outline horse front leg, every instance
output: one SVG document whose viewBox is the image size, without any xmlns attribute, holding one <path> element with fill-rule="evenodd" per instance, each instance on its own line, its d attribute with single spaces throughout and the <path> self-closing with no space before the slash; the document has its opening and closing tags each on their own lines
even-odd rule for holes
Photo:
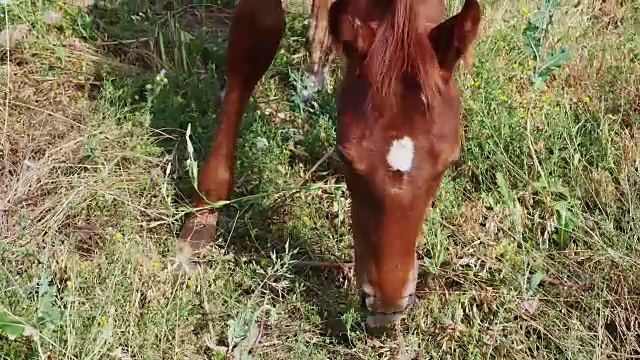
<svg viewBox="0 0 640 360">
<path fill-rule="evenodd" d="M 202 207 L 221 200 L 227 199 L 234 184 L 235 155 L 240 126 L 244 110 L 255 87 L 271 64 L 276 54 L 285 29 L 285 18 L 281 0 L 241 0 L 233 15 L 229 32 L 226 61 L 227 82 L 210 150 L 201 167 L 198 180 L 198 189 L 202 196 L 195 201 L 195 207 Z M 198 210 L 188 217 L 180 233 L 178 243 L 178 252 L 190 256 L 193 251 L 201 250 L 214 240 L 218 215 L 214 209 Z"/>
<path fill-rule="evenodd" d="M 323 88 L 325 80 L 328 64 L 328 60 L 331 50 L 331 43 L 329 35 L 328 22 L 328 16 L 330 5 L 336 0 L 311 0 L 310 26 L 307 33 L 306 38 L 307 52 L 309 56 L 309 61 L 304 71 L 305 77 L 301 95 L 304 100 L 308 100 L 314 95 L 316 91 Z"/>
</svg>

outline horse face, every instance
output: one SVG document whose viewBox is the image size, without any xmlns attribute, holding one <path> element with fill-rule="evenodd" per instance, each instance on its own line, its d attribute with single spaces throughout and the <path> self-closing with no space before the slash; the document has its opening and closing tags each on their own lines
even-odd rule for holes
<svg viewBox="0 0 640 360">
<path fill-rule="evenodd" d="M 479 8 L 476 0 L 468 0 L 460 13 L 434 27 L 424 26 L 416 22 L 412 13 L 418 11 L 412 0 L 395 0 L 387 10 L 377 3 L 360 0 L 337 0 L 330 9 L 330 33 L 346 58 L 346 71 L 341 84 L 338 115 L 337 148 L 343 163 L 347 186 L 352 199 L 351 216 L 354 241 L 357 281 L 361 291 L 363 309 L 368 313 L 367 323 L 372 327 L 383 326 L 398 319 L 413 301 L 418 271 L 416 249 L 425 217 L 446 169 L 459 155 L 460 99 L 455 85 L 450 79 L 457 60 L 465 54 L 476 34 L 479 21 Z"/>
</svg>

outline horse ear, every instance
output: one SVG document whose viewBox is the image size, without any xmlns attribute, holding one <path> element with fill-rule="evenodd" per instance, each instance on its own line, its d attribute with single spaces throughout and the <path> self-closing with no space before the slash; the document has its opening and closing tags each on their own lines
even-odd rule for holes
<svg viewBox="0 0 640 360">
<path fill-rule="evenodd" d="M 477 35 L 481 17 L 481 11 L 477 0 L 466 0 L 460 12 L 433 28 L 429 33 L 429 39 L 436 54 L 441 71 L 446 80 L 450 79 L 457 63 L 461 58 L 467 56 L 471 46 Z"/>
<path fill-rule="evenodd" d="M 350 13 L 350 0 L 337 0 L 330 6 L 329 13 L 329 32 L 332 39 L 336 44 L 348 58 L 358 55 L 365 55 L 373 41 L 375 35 L 374 28 L 369 24 L 360 21 Z"/>
</svg>

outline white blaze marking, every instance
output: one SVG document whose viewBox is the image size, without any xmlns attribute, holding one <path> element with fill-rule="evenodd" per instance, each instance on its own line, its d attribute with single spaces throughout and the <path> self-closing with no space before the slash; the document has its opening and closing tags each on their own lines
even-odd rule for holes
<svg viewBox="0 0 640 360">
<path fill-rule="evenodd" d="M 407 172 L 411 170 L 414 151 L 414 145 L 412 140 L 409 137 L 405 136 L 402 138 L 393 140 L 388 153 L 387 157 L 387 161 L 392 170 L 397 171 Z"/>
</svg>

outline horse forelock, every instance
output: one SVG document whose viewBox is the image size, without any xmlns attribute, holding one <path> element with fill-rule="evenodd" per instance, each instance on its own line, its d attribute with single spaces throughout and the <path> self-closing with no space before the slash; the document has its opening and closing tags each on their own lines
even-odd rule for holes
<svg viewBox="0 0 640 360">
<path fill-rule="evenodd" d="M 414 76 L 419 83 L 426 106 L 428 107 L 433 96 L 440 88 L 440 79 L 438 75 L 437 58 L 435 52 L 418 22 L 416 2 L 412 0 L 393 0 L 389 3 L 390 8 L 377 27 L 376 35 L 368 51 L 364 67 L 372 84 L 372 92 L 369 97 L 369 106 L 371 106 L 374 98 L 384 99 L 381 105 L 393 109 L 401 95 L 400 91 L 403 77 L 407 75 Z"/>
</svg>

